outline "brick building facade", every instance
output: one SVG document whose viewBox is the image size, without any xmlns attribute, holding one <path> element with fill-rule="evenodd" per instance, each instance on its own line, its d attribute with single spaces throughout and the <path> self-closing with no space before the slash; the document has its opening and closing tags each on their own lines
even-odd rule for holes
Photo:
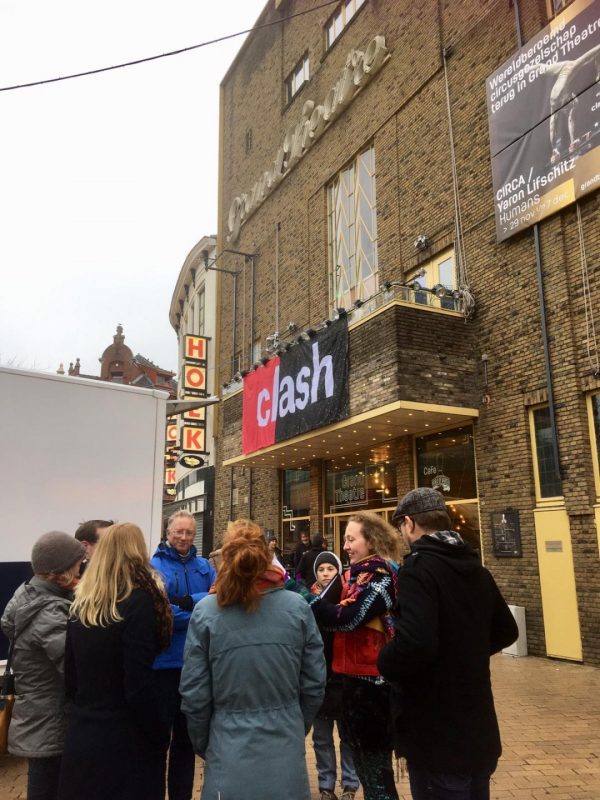
<svg viewBox="0 0 600 800">
<path fill-rule="evenodd" d="M 496 240 L 486 100 L 486 78 L 526 41 L 547 25 L 553 8 L 546 0 L 515 3 L 508 0 L 426 0 L 418 4 L 395 0 L 354 0 L 298 16 L 316 5 L 305 0 L 270 0 L 257 22 L 285 21 L 251 33 L 222 82 L 218 250 L 235 276 L 220 274 L 219 383 L 223 388 L 217 424 L 215 532 L 223 531 L 229 518 L 251 516 L 279 534 L 284 550 L 292 549 L 299 529 L 324 530 L 339 551 L 347 514 L 361 503 L 389 515 L 397 497 L 414 485 L 437 485 L 445 494 L 455 523 L 478 547 L 510 603 L 526 608 L 529 652 L 600 664 L 599 473 L 600 380 L 592 319 L 600 297 L 597 263 L 600 254 L 599 195 L 592 194 L 538 224 L 560 475 L 552 477 L 553 442 L 533 231 L 529 228 L 499 245 Z M 244 456 L 241 447 L 243 375 L 301 333 L 335 317 L 340 306 L 349 313 L 349 418 Z M 590 269 L 582 274 L 582 241 Z"/>
</svg>

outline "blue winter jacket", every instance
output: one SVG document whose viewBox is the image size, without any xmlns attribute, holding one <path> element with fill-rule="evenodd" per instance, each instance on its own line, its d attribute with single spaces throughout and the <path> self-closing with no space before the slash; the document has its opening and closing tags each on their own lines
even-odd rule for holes
<svg viewBox="0 0 600 800">
<path fill-rule="evenodd" d="M 161 542 L 151 560 L 151 564 L 162 576 L 169 598 L 191 595 L 195 605 L 206 596 L 216 577 L 216 572 L 208 560 L 197 556 L 196 548 L 192 546 L 188 554 L 183 559 L 167 542 Z M 171 604 L 173 615 L 173 633 L 170 647 L 156 658 L 153 669 L 180 669 L 183 665 L 183 652 L 188 627 L 192 612 L 184 611 L 178 606 Z"/>
</svg>

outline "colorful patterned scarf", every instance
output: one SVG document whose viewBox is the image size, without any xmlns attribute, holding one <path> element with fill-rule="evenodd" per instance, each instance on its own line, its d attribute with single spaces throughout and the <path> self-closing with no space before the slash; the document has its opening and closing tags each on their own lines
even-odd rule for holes
<svg viewBox="0 0 600 800">
<path fill-rule="evenodd" d="M 371 555 L 350 566 L 349 577 L 344 595 L 339 605 L 346 606 L 356 601 L 374 579 L 376 575 L 391 578 L 390 595 L 395 599 L 397 595 L 397 570 L 391 562 L 377 555 Z M 366 624 L 384 631 L 387 640 L 394 637 L 394 629 L 392 613 L 388 611 L 387 613 Z"/>
</svg>

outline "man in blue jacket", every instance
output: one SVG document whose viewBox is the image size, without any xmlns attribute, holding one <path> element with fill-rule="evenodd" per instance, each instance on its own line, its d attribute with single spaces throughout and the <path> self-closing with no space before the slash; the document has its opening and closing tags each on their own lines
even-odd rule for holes
<svg viewBox="0 0 600 800">
<path fill-rule="evenodd" d="M 155 659 L 154 667 L 157 683 L 165 717 L 168 721 L 172 732 L 169 754 L 168 781 L 168 800 L 191 800 L 193 788 L 195 756 L 188 734 L 186 720 L 180 706 L 179 685 L 183 663 L 183 651 L 188 627 L 194 605 L 206 596 L 216 577 L 216 572 L 208 560 L 198 556 L 193 543 L 196 532 L 195 518 L 189 512 L 180 510 L 174 513 L 168 520 L 167 541 L 160 544 L 151 560 L 151 564 L 163 577 L 173 614 L 173 634 L 170 648 Z"/>
</svg>

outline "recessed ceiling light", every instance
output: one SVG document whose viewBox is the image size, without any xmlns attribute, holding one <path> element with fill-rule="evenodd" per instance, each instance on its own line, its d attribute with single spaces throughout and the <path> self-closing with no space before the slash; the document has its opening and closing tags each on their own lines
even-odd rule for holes
<svg viewBox="0 0 600 800">
<path fill-rule="evenodd" d="M 406 428 L 404 428 L 404 432 L 408 432 L 408 429 Z"/>
<path fill-rule="evenodd" d="M 368 429 L 371 429 L 372 427 L 372 425 L 368 425 Z"/>
</svg>

